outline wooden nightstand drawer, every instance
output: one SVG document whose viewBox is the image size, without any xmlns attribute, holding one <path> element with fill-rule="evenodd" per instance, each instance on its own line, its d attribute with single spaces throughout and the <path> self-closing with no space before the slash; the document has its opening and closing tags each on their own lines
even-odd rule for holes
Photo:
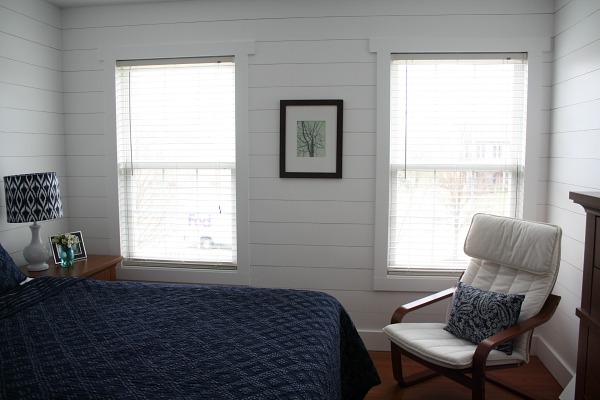
<svg viewBox="0 0 600 400">
<path fill-rule="evenodd" d="M 54 265 L 53 260 L 49 260 L 49 269 L 42 271 L 28 271 L 27 266 L 19 267 L 28 277 L 54 276 L 77 277 L 85 277 L 98 280 L 116 280 L 116 265 L 122 260 L 122 256 L 104 255 L 88 255 L 87 259 L 77 260 L 72 268 L 63 268 L 59 265 Z"/>
</svg>

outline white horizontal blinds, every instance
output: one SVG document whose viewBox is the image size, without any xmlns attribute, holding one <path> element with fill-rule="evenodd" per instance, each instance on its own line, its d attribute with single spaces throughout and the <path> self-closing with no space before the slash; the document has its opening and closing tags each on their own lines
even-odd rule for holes
<svg viewBox="0 0 600 400">
<path fill-rule="evenodd" d="M 235 70 L 233 57 L 217 58 L 118 61 L 116 69 L 118 155 L 121 250 L 127 264 L 158 265 L 174 265 L 234 267 L 236 262 L 235 151 Z"/>
<path fill-rule="evenodd" d="M 526 112 L 527 64 L 526 54 L 395 54 L 391 62 L 391 105 L 389 271 L 393 273 L 419 273 L 424 274 L 456 271 L 464 269 L 466 260 L 462 248 L 473 213 L 484 212 L 508 216 L 517 216 L 521 214 Z"/>
</svg>

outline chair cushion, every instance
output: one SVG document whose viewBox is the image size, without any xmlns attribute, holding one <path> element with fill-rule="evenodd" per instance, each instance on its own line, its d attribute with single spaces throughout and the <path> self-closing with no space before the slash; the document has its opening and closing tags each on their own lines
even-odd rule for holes
<svg viewBox="0 0 600 400">
<path fill-rule="evenodd" d="M 20 285 L 23 281 L 27 279 L 26 275 L 22 273 L 8 253 L 0 243 L 0 294 L 11 289 Z"/>
<path fill-rule="evenodd" d="M 484 214 L 475 214 L 464 244 L 464 251 L 468 256 L 493 262 L 502 265 L 536 274 L 545 274 L 552 265 L 553 255 L 562 233 L 559 227 L 547 224 Z"/>
<path fill-rule="evenodd" d="M 522 302 L 526 296 L 518 294 L 509 294 L 487 291 L 476 288 L 459 281 L 454 296 L 448 324 L 443 328 L 458 337 L 476 344 L 491 336 L 516 324 L 518 320 Z M 512 340 L 498 345 L 496 349 L 510 355 L 514 349 Z"/>
<path fill-rule="evenodd" d="M 444 329 L 445 323 L 399 323 L 386 326 L 383 331 L 394 344 L 434 364 L 454 369 L 462 369 L 471 367 L 473 356 L 477 346 L 469 341 L 459 338 Z M 497 365 L 514 364 L 528 361 L 526 355 L 518 352 L 516 348 L 510 356 L 498 350 L 491 350 L 487 360 L 487 366 Z"/>
</svg>

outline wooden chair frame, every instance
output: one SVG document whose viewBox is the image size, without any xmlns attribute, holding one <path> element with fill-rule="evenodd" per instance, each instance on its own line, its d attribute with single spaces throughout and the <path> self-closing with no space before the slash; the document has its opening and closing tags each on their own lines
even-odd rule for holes
<svg viewBox="0 0 600 400">
<path fill-rule="evenodd" d="M 538 314 L 519 323 L 484 340 L 478 345 L 474 354 L 471 367 L 462 369 L 453 369 L 437 365 L 427 361 L 401 348 L 392 342 L 391 350 L 393 374 L 395 378 L 401 386 L 410 386 L 441 374 L 471 389 L 473 400 L 485 400 L 485 384 L 486 380 L 526 399 L 533 399 L 532 395 L 521 389 L 516 389 L 499 379 L 486 376 L 486 369 L 489 370 L 518 367 L 526 363 L 522 362 L 500 365 L 486 366 L 488 356 L 492 349 L 499 344 L 517 337 L 548 321 L 554 313 L 561 299 L 558 295 L 550 294 Z M 394 313 L 391 320 L 391 324 L 400 323 L 407 314 L 418 309 L 448 298 L 452 296 L 456 288 L 450 288 L 399 307 Z M 409 357 L 429 369 L 404 377 L 402 365 L 402 355 Z"/>
</svg>

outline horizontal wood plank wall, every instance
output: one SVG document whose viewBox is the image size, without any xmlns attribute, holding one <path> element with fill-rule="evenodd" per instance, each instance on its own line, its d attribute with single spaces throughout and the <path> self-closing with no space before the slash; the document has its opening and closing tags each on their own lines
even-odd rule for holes
<svg viewBox="0 0 600 400">
<path fill-rule="evenodd" d="M 548 366 L 562 364 L 566 367 L 562 374 L 554 374 L 563 386 L 569 381 L 576 368 L 576 362 L 579 320 L 575 314 L 575 309 L 580 306 L 581 296 L 585 225 L 584 209 L 569 200 L 569 191 L 600 191 L 600 119 L 598 111 L 600 107 L 600 1 L 562 0 L 556 2 L 554 32 L 553 74 L 548 194 L 548 221 L 563 226 L 562 264 L 554 292 L 563 297 L 556 314 L 548 324 L 539 329 L 538 334 L 562 359 L 553 359 L 553 354 L 538 354 Z"/>
<path fill-rule="evenodd" d="M 376 121 L 376 57 L 369 50 L 369 39 L 380 37 L 455 37 L 484 36 L 491 37 L 550 37 L 552 33 L 553 7 L 547 0 L 467 1 L 328 0 L 318 2 L 244 1 L 222 0 L 217 2 L 195 1 L 142 5 L 114 6 L 67 9 L 63 11 L 63 51 L 65 123 L 67 137 L 72 226 L 85 231 L 86 245 L 94 252 L 109 252 L 108 215 L 115 212 L 106 198 L 107 155 L 102 146 L 105 141 L 103 69 L 99 53 L 106 46 L 140 46 L 253 40 L 256 49 L 249 59 L 249 152 L 240 165 L 249 165 L 249 200 L 250 284 L 254 286 L 316 289 L 331 293 L 343 303 L 371 348 L 388 348 L 380 332 L 398 304 L 421 297 L 424 293 L 373 292 L 373 258 Z M 280 99 L 344 99 L 344 119 L 343 180 L 282 179 L 278 177 L 279 149 L 279 103 Z M 416 315 L 414 319 L 442 319 L 446 309 L 443 305 Z M 539 193 L 538 203 L 545 208 L 545 193 Z M 539 71 L 549 85 L 549 72 Z"/>
<path fill-rule="evenodd" d="M 249 105 L 249 148 L 250 284 L 255 286 L 305 288 L 329 292 L 341 300 L 362 332 L 379 332 L 398 304 L 419 297 L 422 293 L 389 293 L 372 291 L 376 102 L 376 76 L 375 55 L 368 52 L 368 39 L 374 37 L 465 36 L 486 34 L 492 37 L 519 35 L 549 35 L 553 16 L 544 1 L 523 2 L 466 2 L 401 2 L 380 0 L 372 2 L 325 1 L 315 5 L 261 1 L 241 2 L 223 1 L 216 3 L 196 2 L 69 9 L 63 11 L 65 124 L 70 146 L 68 157 L 73 185 L 72 223 L 87 231 L 86 242 L 100 251 L 107 251 L 106 213 L 115 211 L 102 207 L 106 159 L 99 146 L 104 132 L 102 70 L 97 51 L 104 46 L 247 40 L 256 41 L 255 54 L 250 57 Z M 344 180 L 279 179 L 279 99 L 339 98 L 344 99 Z M 442 318 L 444 307 L 430 312 L 434 318 Z"/>
<path fill-rule="evenodd" d="M 0 179 L 7 175 L 52 171 L 57 172 L 62 195 L 64 213 L 68 217 L 68 187 L 65 158 L 66 153 L 64 135 L 63 103 L 61 10 L 40 0 L 0 0 Z M 31 232 L 27 224 L 6 223 L 6 207 L 3 183 L 0 183 L 0 241 L 19 265 L 25 264 L 21 251 L 31 241 Z M 41 234 L 43 239 L 54 233 L 68 229 L 68 222 L 66 218 L 42 223 Z"/>
</svg>

